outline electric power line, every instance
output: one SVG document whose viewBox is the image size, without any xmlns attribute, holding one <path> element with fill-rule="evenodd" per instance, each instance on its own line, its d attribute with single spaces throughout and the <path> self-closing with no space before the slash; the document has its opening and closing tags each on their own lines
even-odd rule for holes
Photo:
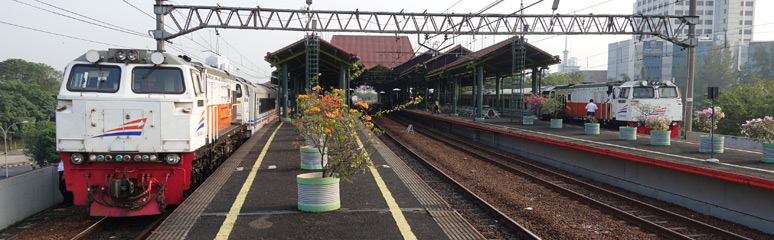
<svg viewBox="0 0 774 240">
<path fill-rule="evenodd" d="M 124 48 L 130 48 L 125 46 L 115 44 L 107 43 L 93 40 L 80 38 L 67 35 L 63 34 L 56 33 L 43 30 L 25 26 L 10 23 L 0 20 L 0 23 L 30 30 L 49 34 L 78 40 L 89 42 L 106 45 L 110 46 L 114 46 Z"/>
</svg>

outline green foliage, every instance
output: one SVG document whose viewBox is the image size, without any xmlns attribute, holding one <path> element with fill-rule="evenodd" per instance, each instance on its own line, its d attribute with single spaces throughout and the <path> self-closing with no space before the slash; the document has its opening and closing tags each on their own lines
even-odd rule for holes
<svg viewBox="0 0 774 240">
<path fill-rule="evenodd" d="M 0 125 L 7 126 L 14 123 L 27 120 L 31 122 L 52 120 L 55 114 L 54 109 L 56 105 L 56 101 L 55 96 L 43 90 L 39 85 L 32 83 L 24 83 L 18 80 L 4 81 L 0 83 Z"/>
<path fill-rule="evenodd" d="M 752 76 L 755 77 L 768 80 L 774 80 L 774 42 L 770 42 L 769 51 L 765 45 L 761 44 L 756 47 L 755 51 L 751 52 L 751 58 L 755 61 L 751 68 Z"/>
<path fill-rule="evenodd" d="M 562 100 L 564 96 L 556 94 L 555 94 L 548 96 L 542 103 L 540 109 L 545 112 L 552 116 L 552 118 L 557 118 L 558 114 L 562 112 L 563 111 L 565 106 Z"/>
<path fill-rule="evenodd" d="M 45 92 L 54 94 L 58 91 L 62 77 L 62 72 L 58 71 L 47 65 L 40 63 L 35 63 L 29 62 L 19 59 L 8 59 L 0 63 L 0 82 L 13 81 L 20 81 L 26 84 L 37 84 Z"/>
<path fill-rule="evenodd" d="M 664 115 L 649 115 L 645 120 L 645 126 L 655 131 L 664 131 L 668 130 L 671 121 L 668 116 Z"/>
<path fill-rule="evenodd" d="M 586 77 L 583 73 L 579 72 L 572 72 L 570 73 L 554 73 L 546 75 L 543 79 L 542 82 L 544 86 L 560 85 L 575 84 L 580 83 L 584 81 Z"/>
<path fill-rule="evenodd" d="M 626 73 L 621 73 L 620 75 L 623 81 L 631 81 L 631 80 L 630 76 Z"/>
<path fill-rule="evenodd" d="M 774 80 L 764 80 L 753 78 L 753 84 L 747 84 L 735 83 L 730 90 L 721 90 L 719 97 L 716 101 L 716 105 L 730 111 L 725 112 L 725 120 L 718 123 L 717 133 L 729 135 L 739 135 L 739 126 L 744 123 L 752 117 L 759 118 L 757 117 L 771 116 L 774 105 Z"/>
<path fill-rule="evenodd" d="M 56 150 L 56 126 L 54 122 L 48 121 L 43 121 L 41 122 L 25 124 L 23 133 L 23 137 L 26 145 L 25 154 L 33 159 L 40 166 L 46 165 L 49 163 L 54 163 L 59 161 L 59 156 Z"/>
</svg>

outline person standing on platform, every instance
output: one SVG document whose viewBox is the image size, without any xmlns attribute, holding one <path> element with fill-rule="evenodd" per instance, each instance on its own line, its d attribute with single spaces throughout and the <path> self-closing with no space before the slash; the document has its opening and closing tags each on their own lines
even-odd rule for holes
<svg viewBox="0 0 774 240">
<path fill-rule="evenodd" d="M 67 190 L 64 175 L 64 166 L 62 161 L 60 160 L 59 165 L 58 163 L 59 183 L 59 189 L 62 195 L 64 200 L 62 204 L 62 207 L 69 207 L 74 205 L 74 197 L 73 192 Z"/>
<path fill-rule="evenodd" d="M 593 99 L 590 99 L 590 101 L 586 106 L 585 108 L 587 112 L 587 118 L 590 124 L 591 123 L 597 123 L 597 121 L 595 117 L 595 112 L 596 112 L 598 108 Z"/>
</svg>

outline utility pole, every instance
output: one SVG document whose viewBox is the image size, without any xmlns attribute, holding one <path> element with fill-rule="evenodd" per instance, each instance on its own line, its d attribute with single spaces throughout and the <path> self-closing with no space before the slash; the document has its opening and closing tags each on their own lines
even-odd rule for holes
<svg viewBox="0 0 774 240">
<path fill-rule="evenodd" d="M 156 0 L 156 4 L 154 7 L 154 12 L 156 15 L 156 29 L 154 33 L 154 35 L 157 40 L 157 51 L 162 52 L 164 51 L 164 37 L 163 39 L 164 31 L 164 12 L 165 12 L 162 6 L 164 0 Z"/>
<path fill-rule="evenodd" d="M 688 48 L 687 59 L 688 63 L 685 93 L 686 100 L 685 103 L 683 123 L 684 123 L 684 137 L 687 136 L 687 132 L 692 131 L 692 121 L 693 105 L 694 87 L 695 65 L 695 47 L 698 43 L 695 34 L 696 28 L 695 23 L 691 23 L 687 26 L 689 31 L 688 36 L 689 45 L 686 47 Z M 697 0 L 690 0 L 689 5 L 689 16 L 696 16 L 697 10 Z"/>
</svg>

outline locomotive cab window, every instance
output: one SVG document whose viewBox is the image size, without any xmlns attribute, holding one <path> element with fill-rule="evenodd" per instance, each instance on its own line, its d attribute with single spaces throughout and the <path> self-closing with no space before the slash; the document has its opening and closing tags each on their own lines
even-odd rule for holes
<svg viewBox="0 0 774 240">
<path fill-rule="evenodd" d="M 184 93 L 185 89 L 182 71 L 176 68 L 140 67 L 133 69 L 132 86 L 132 90 L 136 93 L 151 93 L 174 94 L 179 94 Z"/>
<path fill-rule="evenodd" d="M 121 72 L 120 68 L 115 66 L 85 65 L 75 65 L 72 69 L 67 85 L 67 89 L 71 91 L 86 92 L 118 92 L 119 87 Z"/>
<path fill-rule="evenodd" d="M 628 88 L 621 88 L 620 90 L 619 97 L 617 98 L 622 99 L 628 99 L 629 95 L 630 88 L 626 87 Z"/>
<path fill-rule="evenodd" d="M 653 98 L 655 97 L 654 90 L 652 87 L 634 87 L 633 90 L 633 98 Z"/>
<path fill-rule="evenodd" d="M 659 98 L 676 98 L 678 97 L 678 93 L 675 87 L 659 87 L 658 90 Z"/>
<path fill-rule="evenodd" d="M 241 84 L 237 84 L 236 86 L 235 95 L 236 98 L 241 98 L 242 96 L 242 89 Z"/>
</svg>

